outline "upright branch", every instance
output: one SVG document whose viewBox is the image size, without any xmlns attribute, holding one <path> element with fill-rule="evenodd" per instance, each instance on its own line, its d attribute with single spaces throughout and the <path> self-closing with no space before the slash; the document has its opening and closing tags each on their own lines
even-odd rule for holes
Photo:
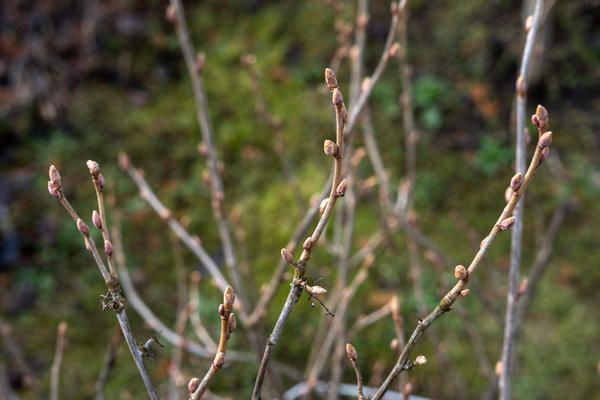
<svg viewBox="0 0 600 400">
<path fill-rule="evenodd" d="M 291 285 L 290 291 L 271 334 L 268 339 L 260 365 L 253 392 L 252 399 L 259 400 L 262 386 L 269 361 L 287 320 L 293 308 L 298 301 L 306 284 L 306 271 L 307 263 L 313 250 L 328 222 L 338 197 L 343 197 L 346 190 L 346 183 L 341 176 L 343 147 L 344 143 L 344 126 L 346 119 L 346 109 L 341 92 L 338 87 L 337 79 L 333 71 L 327 67 L 325 71 L 326 84 L 332 93 L 332 101 L 335 107 L 336 115 L 336 142 L 329 140 L 324 141 L 324 153 L 334 158 L 334 169 L 330 196 L 321 202 L 319 211 L 321 215 L 316 227 L 311 236 L 306 239 L 303 244 L 303 251 L 298 261 L 294 261 L 292 254 L 287 248 L 282 249 L 281 253 L 283 260 L 294 267 L 294 274 Z"/>
<path fill-rule="evenodd" d="M 196 105 L 196 113 L 202 136 L 204 154 L 206 158 L 210 180 L 210 186 L 212 198 L 211 202 L 224 252 L 225 262 L 234 284 L 237 288 L 238 294 L 243 307 L 248 307 L 248 303 L 243 290 L 243 282 L 240 274 L 237 257 L 231 232 L 223 210 L 223 204 L 225 196 L 223 185 L 219 170 L 219 162 L 213 136 L 213 130 L 209 115 L 208 102 L 201 73 L 205 62 L 205 57 L 203 53 L 196 53 L 188 31 L 184 10 L 181 0 L 171 0 L 167 13 L 167 17 L 174 25 L 192 85 L 192 89 Z"/>
<path fill-rule="evenodd" d="M 365 397 L 363 393 L 363 380 L 362 375 L 358 366 L 357 357 L 358 359 L 358 353 L 352 344 L 348 343 L 346 345 L 346 352 L 349 359 L 355 371 L 357 382 L 357 388 L 358 400 L 364 400 Z"/>
<path fill-rule="evenodd" d="M 203 394 L 207 389 L 210 381 L 223 366 L 225 362 L 225 356 L 229 339 L 231 334 L 236 328 L 236 321 L 234 313 L 232 312 L 235 299 L 235 293 L 229 285 L 224 292 L 224 302 L 219 306 L 218 311 L 221 321 L 221 325 L 220 340 L 215 357 L 207 373 L 201 381 L 197 378 L 192 378 L 188 385 L 191 400 L 199 400 Z"/>
<path fill-rule="evenodd" d="M 516 220 L 514 228 L 511 234 L 511 250 L 504 332 L 504 336 L 501 359 L 503 367 L 499 382 L 501 400 L 509 400 L 511 391 L 511 379 L 515 316 L 517 312 L 517 298 L 519 286 L 519 276 L 522 247 L 524 201 L 516 206 L 515 214 Z M 536 35 L 542 18 L 543 0 L 536 0 L 535 9 L 532 19 L 528 18 L 528 32 L 522 58 L 519 74 L 516 83 L 516 165 L 516 173 L 522 173 L 526 167 L 526 140 L 525 135 L 527 135 L 525 124 L 526 104 L 526 95 L 528 80 L 528 72 L 534 46 L 536 42 Z"/>
<path fill-rule="evenodd" d="M 62 359 L 65 347 L 65 337 L 67 326 L 67 322 L 63 321 L 59 323 L 57 330 L 57 335 L 54 359 L 51 368 L 50 393 L 49 400 L 59 400 L 59 390 L 60 370 L 62 362 Z"/>
<path fill-rule="evenodd" d="M 48 189 L 51 195 L 57 198 L 75 222 L 77 228 L 84 237 L 85 247 L 92 255 L 104 279 L 108 289 L 107 294 L 102 296 L 103 310 L 109 309 L 114 311 L 129 348 L 150 398 L 159 399 L 143 361 L 143 354 L 136 344 L 124 307 L 125 300 L 121 293 L 120 284 L 117 275 L 109 273 L 90 233 L 88 225 L 81 219 L 64 194 L 60 173 L 55 166 L 51 164 L 49 171 Z M 101 176 L 99 166 L 96 162 L 89 160 L 87 164 L 95 186 L 101 189 L 104 185 L 104 178 L 100 179 Z M 106 219 L 102 220 L 98 213 L 93 213 L 92 218 L 95 226 L 101 225 L 101 230 L 107 230 Z M 109 239 L 104 241 L 104 253 L 112 263 L 113 246 Z M 103 192 L 97 190 L 99 209 L 104 210 Z"/>
<path fill-rule="evenodd" d="M 458 281 L 453 288 L 443 296 L 439 303 L 429 315 L 419 322 L 401 353 L 395 365 L 371 400 L 381 399 L 398 375 L 403 371 L 411 369 L 414 365 L 408 359 L 416 344 L 427 328 L 433 324 L 437 319 L 452 309 L 454 303 L 459 296 L 466 296 L 468 293 L 467 284 L 487 254 L 491 246 L 501 231 L 509 230 L 514 224 L 515 218 L 512 214 L 526 189 L 537 168 L 547 157 L 552 138 L 552 132 L 546 132 L 548 125 L 548 113 L 544 107 L 538 106 L 536 113 L 532 118 L 533 123 L 538 127 L 540 134 L 536 148 L 528 169 L 525 175 L 517 174 L 511 179 L 512 194 L 507 204 L 488 235 L 482 240 L 480 249 L 476 254 L 468 268 L 461 265 L 455 267 L 455 277 Z"/>
</svg>

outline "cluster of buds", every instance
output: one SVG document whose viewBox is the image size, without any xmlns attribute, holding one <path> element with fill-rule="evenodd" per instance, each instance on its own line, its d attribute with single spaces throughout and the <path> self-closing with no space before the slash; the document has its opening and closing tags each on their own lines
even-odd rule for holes
<svg viewBox="0 0 600 400">
<path fill-rule="evenodd" d="M 49 169 L 49 173 L 48 190 L 51 195 L 58 198 L 60 193 L 62 189 L 61 177 L 59 172 L 55 166 L 51 165 Z"/>
</svg>

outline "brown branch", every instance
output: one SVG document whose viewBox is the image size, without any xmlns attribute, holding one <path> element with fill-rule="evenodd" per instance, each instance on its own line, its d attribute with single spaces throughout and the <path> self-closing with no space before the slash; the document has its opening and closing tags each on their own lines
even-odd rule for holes
<svg viewBox="0 0 600 400">
<path fill-rule="evenodd" d="M 344 195 L 346 188 L 345 182 L 341 181 L 341 167 L 344 143 L 343 133 L 346 116 L 346 110 L 340 90 L 338 89 L 337 80 L 333 71 L 327 69 L 325 74 L 327 84 L 332 93 L 332 99 L 336 112 L 336 143 L 329 140 L 325 141 L 324 150 L 327 155 L 334 156 L 334 170 L 330 195 L 328 199 L 324 200 L 320 206 L 321 217 L 318 222 L 316 227 L 311 236 L 304 241 L 302 254 L 297 262 L 293 262 L 293 257 L 288 249 L 282 249 L 282 256 L 287 263 L 294 265 L 294 275 L 289 293 L 273 330 L 267 342 L 256 380 L 252 396 L 253 400 L 259 400 L 266 370 L 274 348 L 282 332 L 286 321 L 302 293 L 305 283 L 306 266 L 313 249 L 326 226 L 335 205 L 337 198 Z"/>
<path fill-rule="evenodd" d="M 228 223 L 223 212 L 223 202 L 225 195 L 222 181 L 219 173 L 218 158 L 213 137 L 213 130 L 209 116 L 208 103 L 201 72 L 204 59 L 202 55 L 196 55 L 187 27 L 184 8 L 180 0 L 170 0 L 170 6 L 172 11 L 173 21 L 191 82 L 196 106 L 196 113 L 202 136 L 210 179 L 210 186 L 212 197 L 212 206 L 223 248 L 226 266 L 237 289 L 238 296 L 244 308 L 249 308 L 248 300 L 245 295 L 243 283 L 240 273 L 233 240 Z"/>
<path fill-rule="evenodd" d="M 487 237 L 482 241 L 482 245 L 467 269 L 462 266 L 457 266 L 454 273 L 458 280 L 455 285 L 441 300 L 432 312 L 424 319 L 420 321 L 403 350 L 394 367 L 377 391 L 372 400 L 380 400 L 397 376 L 403 371 L 410 368 L 409 356 L 416 344 L 427 328 L 433 324 L 439 317 L 452 309 L 453 304 L 467 286 L 469 280 L 473 275 L 487 254 L 489 249 L 501 230 L 509 229 L 514 223 L 514 219 L 511 215 L 530 181 L 536 169 L 547 156 L 548 147 L 553 133 L 549 132 L 541 136 L 526 174 L 513 188 L 513 193 L 511 198 Z M 540 125 L 547 127 L 548 116 L 546 110 L 539 105 L 536 119 Z"/>
<path fill-rule="evenodd" d="M 103 307 L 112 309 L 114 311 L 139 373 L 143 381 L 147 391 L 151 399 L 159 399 L 145 366 L 142 357 L 142 353 L 138 348 L 136 343 L 123 306 L 125 301 L 120 292 L 120 284 L 118 278 L 110 274 L 106 268 L 91 236 L 87 224 L 80 218 L 64 195 L 60 175 L 57 169 L 52 165 L 49 170 L 49 177 L 48 188 L 50 193 L 59 200 L 76 223 L 77 228 L 84 237 L 85 241 L 86 247 L 91 253 L 106 283 L 108 290 Z M 93 163 L 90 171 L 95 180 L 99 178 L 99 167 L 97 163 Z M 105 241 L 105 253 L 112 256 L 113 247 L 110 241 Z M 107 229 L 105 223 L 102 228 Z"/>
<path fill-rule="evenodd" d="M 517 298 L 519 287 L 519 275 L 522 247 L 524 202 L 520 202 L 515 211 L 516 222 L 511 233 L 511 248 L 510 265 L 508 277 L 508 288 L 501 362 L 503 367 L 499 382 L 501 400 L 509 400 L 511 396 L 511 381 L 514 328 L 514 321 L 517 310 Z M 523 53 L 519 75 L 516 84 L 516 155 L 516 173 L 524 171 L 526 167 L 526 142 L 525 138 L 526 91 L 528 72 L 538 29 L 541 23 L 543 4 L 543 0 L 536 0 L 533 17 L 533 23 L 528 33 Z"/>
<path fill-rule="evenodd" d="M 53 362 L 51 368 L 50 389 L 50 393 L 49 400 L 58 400 L 59 396 L 59 392 L 60 370 L 62 362 L 62 359 L 65 347 L 65 337 L 67 326 L 67 322 L 63 321 L 59 323 L 57 329 L 57 333 L 55 353 Z"/>
<path fill-rule="evenodd" d="M 364 400 L 365 398 L 363 391 L 363 382 L 362 375 L 358 366 L 357 360 L 358 354 L 355 348 L 350 343 L 346 343 L 346 352 L 349 359 L 355 371 L 357 383 L 357 388 L 358 400 Z"/>
<path fill-rule="evenodd" d="M 191 400 L 198 400 L 207 389 L 210 381 L 223 366 L 225 362 L 225 356 L 229 339 L 231 334 L 236 328 L 236 321 L 235 316 L 232 312 L 235 299 L 235 293 L 229 285 L 224 292 L 224 301 L 219 307 L 218 311 L 221 319 L 221 328 L 220 339 L 216 354 L 212 364 L 202 381 L 197 378 L 192 378 L 188 385 Z"/>
</svg>

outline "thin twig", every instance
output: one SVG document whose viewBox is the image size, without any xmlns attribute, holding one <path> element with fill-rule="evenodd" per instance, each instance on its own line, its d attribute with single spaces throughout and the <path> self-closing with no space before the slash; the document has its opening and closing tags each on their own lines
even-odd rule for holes
<svg viewBox="0 0 600 400">
<path fill-rule="evenodd" d="M 63 355 L 65 347 L 65 337 L 67 326 L 67 322 L 63 321 L 58 324 L 57 332 L 56 345 L 54 359 L 51 368 L 50 389 L 50 393 L 49 400 L 58 400 L 59 396 L 60 369 L 61 367 Z"/>
<path fill-rule="evenodd" d="M 502 365 L 502 371 L 499 382 L 501 400 L 509 400 L 511 396 L 511 382 L 514 324 L 517 307 L 516 301 L 519 288 L 519 275 L 522 247 L 524 204 L 522 200 L 515 210 L 516 221 L 511 234 L 511 248 L 510 265 L 508 277 L 508 287 L 503 342 L 501 359 Z M 536 0 L 533 17 L 533 23 L 528 33 L 523 53 L 519 75 L 516 84 L 516 111 L 517 116 L 516 127 L 516 173 L 522 173 L 526 167 L 526 143 L 525 139 L 526 89 L 528 81 L 528 74 L 537 32 L 541 22 L 543 4 L 543 0 Z"/>
<path fill-rule="evenodd" d="M 235 316 L 232 312 L 235 299 L 235 295 L 233 289 L 228 286 L 224 292 L 224 299 L 218 310 L 221 321 L 221 328 L 220 339 L 216 354 L 210 368 L 201 381 L 197 378 L 192 378 L 188 385 L 190 393 L 190 400 L 198 400 L 207 389 L 210 381 L 223 366 L 225 362 L 225 357 L 228 343 L 231 333 L 236 329 L 236 321 Z"/>
<path fill-rule="evenodd" d="M 346 352 L 349 359 L 355 371 L 357 383 L 357 388 L 358 400 L 364 400 L 365 398 L 363 392 L 363 382 L 362 375 L 358 366 L 357 360 L 358 354 L 355 348 L 350 343 L 346 343 Z"/>
<path fill-rule="evenodd" d="M 149 374 L 144 364 L 141 351 L 138 348 L 128 321 L 124 306 L 125 299 L 121 296 L 120 285 L 118 277 L 110 274 L 106 268 L 92 238 L 88 227 L 78 215 L 72 207 L 64 194 L 60 175 L 57 169 L 52 165 L 49 171 L 50 180 L 48 183 L 48 188 L 51 194 L 57 198 L 74 220 L 79 231 L 84 236 L 86 247 L 92 254 L 95 261 L 106 283 L 108 290 L 103 307 L 114 311 L 133 358 L 149 395 L 151 399 L 159 399 L 151 380 Z M 99 180 L 100 173 L 98 164 L 92 161 L 88 161 L 88 165 L 96 187 L 96 180 Z M 112 256 L 113 248 L 111 242 L 107 240 L 105 243 L 105 253 Z M 107 228 L 105 222 L 102 227 L 106 230 Z M 93 217 L 95 226 L 98 222 Z M 102 197 L 102 192 L 100 192 L 100 197 Z"/>
<path fill-rule="evenodd" d="M 527 172 L 523 178 L 519 179 L 519 186 L 515 185 L 512 196 L 488 235 L 483 241 L 480 249 L 467 269 L 461 265 L 454 270 L 458 281 L 455 285 L 441 300 L 432 312 L 424 319 L 420 321 L 403 350 L 392 370 L 371 400 L 380 400 L 397 376 L 403 371 L 411 367 L 408 357 L 427 328 L 433 324 L 441 316 L 451 310 L 454 303 L 463 291 L 486 255 L 489 249 L 501 230 L 507 230 L 514 222 L 514 217 L 510 217 L 531 179 L 536 169 L 547 156 L 548 146 L 552 136 L 550 132 L 541 136 Z M 538 110 L 538 120 L 547 127 L 547 111 L 540 106 Z"/>
<path fill-rule="evenodd" d="M 320 209 L 322 209 L 321 216 L 314 231 L 310 237 L 306 239 L 303 245 L 303 251 L 298 261 L 294 262 L 293 257 L 287 248 L 282 250 L 282 257 L 290 264 L 294 265 L 294 275 L 290 291 L 273 330 L 267 342 L 256 379 L 252 397 L 253 400 L 259 399 L 267 367 L 273 351 L 282 332 L 286 321 L 302 293 L 305 283 L 306 266 L 314 247 L 317 243 L 333 211 L 337 198 L 344 195 L 346 188 L 341 178 L 341 171 L 344 139 L 343 135 L 346 116 L 346 111 L 342 96 L 337 84 L 337 80 L 333 71 L 327 69 L 325 74 L 328 87 L 332 92 L 332 99 L 336 112 L 336 142 L 326 141 L 324 147 L 325 153 L 334 157 L 334 170 L 330 195 L 328 199 L 321 203 Z"/>
<path fill-rule="evenodd" d="M 113 336 L 110 343 L 101 369 L 97 380 L 95 384 L 95 400 L 104 400 L 104 390 L 108 376 L 116 361 L 118 352 L 122 337 L 121 331 L 118 325 L 116 325 L 114 331 Z"/>
<path fill-rule="evenodd" d="M 180 0 L 170 0 L 170 6 L 174 11 L 174 23 L 181 49 L 192 85 L 192 89 L 196 106 L 196 113 L 202 136 L 209 171 L 213 213 L 217 221 L 217 225 L 223 248 L 226 266 L 235 285 L 242 308 L 250 309 L 249 307 L 240 273 L 233 240 L 230 229 L 223 210 L 223 203 L 225 195 L 222 181 L 219 173 L 218 158 L 213 137 L 213 130 L 209 116 L 208 103 L 201 74 L 203 58 L 197 56 L 188 31 L 184 9 Z"/>
<path fill-rule="evenodd" d="M 24 383 L 26 387 L 32 387 L 38 398 L 44 398 L 45 396 L 42 391 L 39 379 L 27 362 L 19 346 L 14 339 L 12 335 L 12 327 L 0 319 L 0 334 L 2 337 L 3 344 L 6 351 L 12 358 L 14 363 L 18 369 L 24 376 Z"/>
</svg>

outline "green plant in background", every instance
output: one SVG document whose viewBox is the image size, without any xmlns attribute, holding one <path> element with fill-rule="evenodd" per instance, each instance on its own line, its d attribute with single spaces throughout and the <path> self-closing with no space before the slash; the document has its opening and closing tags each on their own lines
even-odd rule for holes
<svg viewBox="0 0 600 400">
<path fill-rule="evenodd" d="M 491 136 L 487 135 L 482 138 L 478 152 L 477 152 L 475 164 L 477 168 L 485 174 L 491 176 L 497 173 L 502 168 L 506 167 L 513 159 L 514 155 L 512 150 L 500 141 Z"/>
<path fill-rule="evenodd" d="M 447 82 L 440 78 L 432 75 L 425 75 L 415 80 L 414 87 L 414 99 L 415 105 L 419 113 L 421 124 L 427 129 L 431 131 L 435 131 L 442 127 L 444 122 L 443 111 L 443 106 L 446 98 L 451 95 L 451 85 Z"/>
</svg>

